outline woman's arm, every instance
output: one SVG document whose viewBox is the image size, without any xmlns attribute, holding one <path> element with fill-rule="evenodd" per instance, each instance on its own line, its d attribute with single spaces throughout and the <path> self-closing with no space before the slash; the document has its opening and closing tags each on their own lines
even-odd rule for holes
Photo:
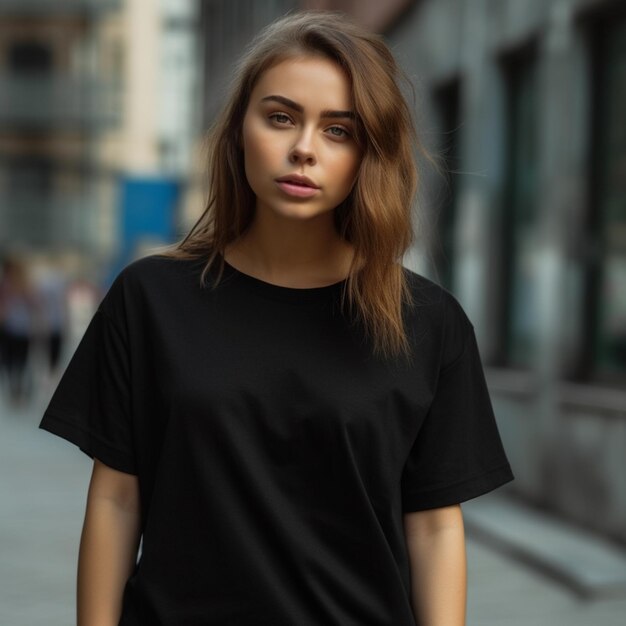
<svg viewBox="0 0 626 626">
<path fill-rule="evenodd" d="M 403 518 L 406 541 L 410 560 L 411 582 L 411 599 L 417 626 L 464 626 L 466 617 L 467 574 L 464 529 L 461 506 L 457 505 L 415 512 L 405 513 Z"/>
<path fill-rule="evenodd" d="M 77 583 L 77 626 L 117 626 L 121 614 L 123 590 L 126 582 L 135 566 L 140 536 L 140 511 L 139 492 L 137 476 L 118 471 L 95 459 L 88 493 L 85 518 L 80 542 Z"/>
</svg>

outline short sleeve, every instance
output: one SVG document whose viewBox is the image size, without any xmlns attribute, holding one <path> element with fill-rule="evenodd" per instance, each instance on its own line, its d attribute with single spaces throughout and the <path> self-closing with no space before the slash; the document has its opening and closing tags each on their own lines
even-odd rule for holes
<svg viewBox="0 0 626 626">
<path fill-rule="evenodd" d="M 402 507 L 404 512 L 435 508 L 460 503 L 490 491 L 514 478 L 501 441 L 487 387 L 473 327 L 457 304 L 456 321 L 448 323 L 448 339 L 443 351 L 449 355 L 456 353 L 451 361 L 445 362 L 440 371 L 433 400 L 411 450 L 403 471 L 401 487 L 402 491 Z"/>
<path fill-rule="evenodd" d="M 45 411 L 39 427 L 65 439 L 79 447 L 82 451 L 92 458 L 96 457 L 110 467 L 128 473 L 137 473 L 133 450 L 130 402 L 130 374 L 128 344 L 120 327 L 101 304 L 91 320 L 62 377 Z"/>
</svg>

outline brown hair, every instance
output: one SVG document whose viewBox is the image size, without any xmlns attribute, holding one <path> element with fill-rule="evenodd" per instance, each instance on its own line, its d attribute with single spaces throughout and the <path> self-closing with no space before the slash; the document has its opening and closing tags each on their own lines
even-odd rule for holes
<svg viewBox="0 0 626 626">
<path fill-rule="evenodd" d="M 228 101 L 208 134 L 210 193 L 205 210 L 185 238 L 164 254 L 176 258 L 199 258 L 209 255 L 200 280 L 204 286 L 207 271 L 216 258 L 222 258 L 227 245 L 241 235 L 252 221 L 256 198 L 246 179 L 240 139 L 244 117 L 252 90 L 263 72 L 285 59 L 310 55 L 321 55 L 334 61 L 345 71 L 351 85 L 353 104 L 357 119 L 357 138 L 363 154 L 357 181 L 348 197 L 333 211 L 337 231 L 355 250 L 346 288 L 351 309 L 362 323 L 366 335 L 373 339 L 374 352 L 387 357 L 410 352 L 402 315 L 402 302 L 412 303 L 401 259 L 413 241 L 412 206 L 418 181 L 413 148 L 423 149 L 418 143 L 409 109 L 398 80 L 405 77 L 381 36 L 364 30 L 339 13 L 324 11 L 301 11 L 281 17 L 262 30 L 250 44 L 237 65 Z M 222 261 L 216 285 L 220 280 L 224 267 Z"/>
</svg>

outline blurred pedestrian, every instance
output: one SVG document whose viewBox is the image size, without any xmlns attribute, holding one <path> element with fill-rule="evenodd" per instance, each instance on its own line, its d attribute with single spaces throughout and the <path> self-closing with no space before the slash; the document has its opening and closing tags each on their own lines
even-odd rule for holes
<svg viewBox="0 0 626 626">
<path fill-rule="evenodd" d="M 68 328 L 68 280 L 56 263 L 52 260 L 47 262 L 38 274 L 36 285 L 38 308 L 38 323 L 39 335 L 44 349 L 46 374 L 49 380 L 54 380 L 57 376 L 63 347 Z"/>
<path fill-rule="evenodd" d="M 0 318 L 3 331 L 5 384 L 9 399 L 13 405 L 25 404 L 29 399 L 32 391 L 32 373 L 28 370 L 30 349 L 34 336 L 37 302 L 27 264 L 21 256 L 9 256 L 4 259 L 2 287 L 0 291 Z"/>
<path fill-rule="evenodd" d="M 248 49 L 236 71 L 230 99 L 213 128 L 211 158 L 212 196 L 205 212 L 188 235 L 171 250 L 135 261 L 122 270 L 101 302 L 39 425 L 77 445 L 94 460 L 78 564 L 78 623 L 222 625 L 435 624 L 464 624 L 466 572 L 461 503 L 513 479 L 494 419 L 471 322 L 451 293 L 398 263 L 412 239 L 411 215 L 416 179 L 412 120 L 398 80 L 400 71 L 383 39 L 330 12 L 293 13 L 268 26 Z"/>
<path fill-rule="evenodd" d="M 5 376 L 6 357 L 5 336 L 5 326 L 3 314 L 3 307 L 4 293 L 7 288 L 7 284 L 6 271 L 7 261 L 5 257 L 1 255 L 0 260 L 0 391 L 2 391 L 3 383 Z"/>
</svg>

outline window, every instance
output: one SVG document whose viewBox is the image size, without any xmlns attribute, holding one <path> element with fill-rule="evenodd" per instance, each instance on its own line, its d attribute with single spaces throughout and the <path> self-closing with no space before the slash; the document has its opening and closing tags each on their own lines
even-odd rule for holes
<svg viewBox="0 0 626 626">
<path fill-rule="evenodd" d="M 34 242 L 44 242 L 47 238 L 47 234 L 52 227 L 52 195 L 54 184 L 55 167 L 53 161 L 49 157 L 32 155 L 27 157 L 7 160 L 6 166 L 8 186 L 0 193 L 0 209 L 4 215 L 2 219 L 7 231 L 13 239 Z"/>
<path fill-rule="evenodd" d="M 438 213 L 436 217 L 437 229 L 437 237 L 433 247 L 432 257 L 439 282 L 449 290 L 453 290 L 455 257 L 454 234 L 457 210 L 458 175 L 460 160 L 459 132 L 460 81 L 457 79 L 438 89 L 435 94 L 435 102 L 440 143 L 438 150 L 443 159 L 444 173 L 445 177 L 443 193 L 437 206 Z"/>
<path fill-rule="evenodd" d="M 503 284 L 501 292 L 504 300 L 502 304 L 502 360 L 508 366 L 526 368 L 530 367 L 536 353 L 537 345 L 536 333 L 537 323 L 537 292 L 536 277 L 538 272 L 536 251 L 538 228 L 537 193 L 537 140 L 536 136 L 537 106 L 537 74 L 533 51 L 526 50 L 505 59 L 502 67 L 504 72 L 506 95 L 506 168 L 504 188 L 503 217 Z"/>
<path fill-rule="evenodd" d="M 626 123 L 624 115 L 626 108 L 626 17 L 598 24 L 595 32 L 593 66 L 594 85 L 592 90 L 594 112 L 591 169 L 592 183 L 590 227 L 595 243 L 593 249 L 597 251 L 592 261 L 588 277 L 587 322 L 589 344 L 587 348 L 587 374 L 596 379 L 623 381 L 626 374 Z"/>
<path fill-rule="evenodd" d="M 8 66 L 10 70 L 15 73 L 28 74 L 44 74 L 50 72 L 52 68 L 52 54 L 49 46 L 35 41 L 21 41 L 12 44 L 9 49 L 8 54 Z"/>
</svg>

